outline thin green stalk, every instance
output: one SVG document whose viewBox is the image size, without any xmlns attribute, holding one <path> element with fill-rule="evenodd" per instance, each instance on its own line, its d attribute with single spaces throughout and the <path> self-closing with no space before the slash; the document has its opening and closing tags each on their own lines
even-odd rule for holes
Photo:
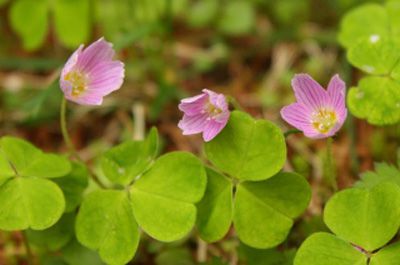
<svg viewBox="0 0 400 265">
<path fill-rule="evenodd" d="M 66 116 L 67 102 L 65 98 L 63 97 L 61 104 L 60 117 L 60 125 L 62 134 L 65 144 L 66 144 L 70 154 L 78 160 L 82 162 L 82 160 L 76 150 L 71 140 L 67 129 Z"/>
<path fill-rule="evenodd" d="M 22 239 L 26 252 L 27 256 L 27 263 L 31 265 L 33 265 L 35 264 L 34 260 L 34 256 L 29 244 L 28 238 L 27 237 L 25 231 L 21 231 Z"/>
<path fill-rule="evenodd" d="M 302 133 L 302 131 L 297 129 L 292 129 L 290 130 L 289 130 L 284 133 L 284 137 L 286 138 L 292 134 Z"/>
<path fill-rule="evenodd" d="M 326 161 L 325 159 L 326 164 L 325 169 L 326 178 L 332 186 L 335 191 L 337 190 L 337 183 L 335 173 L 334 163 L 333 156 L 333 152 L 332 147 L 333 139 L 334 138 L 330 137 L 327 139 L 326 156 Z"/>
<path fill-rule="evenodd" d="M 86 164 L 85 163 L 76 150 L 70 138 L 67 127 L 66 116 L 67 102 L 65 98 L 63 98 L 61 103 L 60 116 L 60 125 L 62 134 L 64 141 L 67 146 L 69 150 L 70 155 L 72 156 L 80 162 L 84 164 Z M 90 175 L 93 180 L 98 186 L 102 188 L 106 188 L 106 187 L 89 168 Z"/>
<path fill-rule="evenodd" d="M 234 108 L 235 109 L 240 111 L 244 111 L 244 110 L 234 97 L 230 96 L 227 96 L 228 101 Z"/>
</svg>

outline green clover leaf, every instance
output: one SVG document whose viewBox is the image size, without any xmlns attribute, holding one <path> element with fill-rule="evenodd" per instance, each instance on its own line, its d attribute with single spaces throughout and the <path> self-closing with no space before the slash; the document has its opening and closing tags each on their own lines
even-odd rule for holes
<svg viewBox="0 0 400 265">
<path fill-rule="evenodd" d="M 203 196 L 206 186 L 206 175 L 203 164 L 193 154 L 182 152 L 172 152 L 158 158 L 132 185 L 124 190 L 101 190 L 90 193 L 84 200 L 77 217 L 76 230 L 78 240 L 85 246 L 91 249 L 97 250 L 104 261 L 111 264 L 124 264 L 131 260 L 136 251 L 139 240 L 139 227 L 148 234 L 158 240 L 167 242 L 183 238 L 194 226 L 197 211 L 195 205 Z"/>
<path fill-rule="evenodd" d="M 210 142 L 206 143 L 205 148 L 207 158 L 219 169 L 240 180 L 263 180 L 271 177 L 277 173 L 283 166 L 286 159 L 286 146 L 283 134 L 279 128 L 272 123 L 265 120 L 255 120 L 247 114 L 239 111 L 233 111 L 231 115 L 229 122 L 220 134 Z"/>
<path fill-rule="evenodd" d="M 53 225 L 61 216 L 65 208 L 65 201 L 62 190 L 53 182 L 46 178 L 59 178 L 67 174 L 71 171 L 71 167 L 70 163 L 66 158 L 52 154 L 46 154 L 29 143 L 20 139 L 11 137 L 2 137 L 0 140 L 0 168 L 5 169 L 1 176 L 0 187 L 0 228 L 4 230 L 21 230 L 29 228 L 36 230 L 43 230 Z"/>
<path fill-rule="evenodd" d="M 324 220 L 327 225 L 337 236 L 327 233 L 317 233 L 312 235 L 305 241 L 297 252 L 294 265 L 306 265 L 311 263 L 315 265 L 340 265 L 395 264 L 390 262 L 398 261 L 398 255 L 396 251 L 398 248 L 398 244 L 385 246 L 396 234 L 400 226 L 400 187 L 389 182 L 383 182 L 367 189 L 363 188 L 353 188 L 341 191 L 333 196 L 329 201 L 326 206 L 324 214 Z"/>
<path fill-rule="evenodd" d="M 111 182 L 120 184 L 125 186 L 131 182 L 148 168 L 154 160 L 158 153 L 159 143 L 157 130 L 154 127 L 144 141 L 127 141 L 117 146 L 112 148 L 106 152 L 104 154 L 101 158 L 101 166 L 105 175 Z"/>
<path fill-rule="evenodd" d="M 351 112 L 356 116 L 360 118 L 367 119 L 369 123 L 377 125 L 395 124 L 400 121 L 400 56 L 397 54 L 400 46 L 400 38 L 398 37 L 400 32 L 400 3 L 394 1 L 390 1 L 384 5 L 372 4 L 366 4 L 350 12 L 343 18 L 339 35 L 339 40 L 343 46 L 347 49 L 347 56 L 350 63 L 356 67 L 373 76 L 362 78 L 357 87 L 352 87 L 349 91 L 347 103 Z"/>
<path fill-rule="evenodd" d="M 279 128 L 269 122 L 261 120 L 255 120 L 245 113 L 234 111 L 231 115 L 229 122 L 222 132 L 205 146 L 208 159 L 215 165 L 218 170 L 228 173 L 229 177 L 210 169 L 207 170 L 208 178 L 207 190 L 202 200 L 198 205 L 199 213 L 197 225 L 201 237 L 208 242 L 212 242 L 222 239 L 228 230 L 232 222 L 240 240 L 250 246 L 257 248 L 271 248 L 284 241 L 293 225 L 293 219 L 298 217 L 306 208 L 311 196 L 311 192 L 307 181 L 297 174 L 278 172 L 282 167 L 286 157 L 286 148 L 283 135 Z"/>
</svg>

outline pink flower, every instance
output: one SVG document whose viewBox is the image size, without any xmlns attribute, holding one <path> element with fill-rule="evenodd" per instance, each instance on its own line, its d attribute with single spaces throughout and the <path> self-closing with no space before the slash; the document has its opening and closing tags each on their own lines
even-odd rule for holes
<svg viewBox="0 0 400 265">
<path fill-rule="evenodd" d="M 124 74 L 124 64 L 120 61 L 112 61 L 115 54 L 112 44 L 101 38 L 84 49 L 82 44 L 69 58 L 62 71 L 60 79 L 60 86 L 66 98 L 79 104 L 86 105 L 99 105 L 103 102 L 103 97 L 120 88 L 123 82 Z"/>
<path fill-rule="evenodd" d="M 178 124 L 178 127 L 183 130 L 183 135 L 188 135 L 200 133 L 202 132 L 204 141 L 208 142 L 214 138 L 227 124 L 230 114 L 225 96 L 222 94 L 218 94 L 207 89 L 202 89 L 203 94 L 181 100 L 179 105 L 179 109 L 184 112 L 184 115 Z"/>
<path fill-rule="evenodd" d="M 307 74 L 296 74 L 292 81 L 292 84 L 297 102 L 285 107 L 281 111 L 281 115 L 284 120 L 299 130 L 303 131 L 304 135 L 310 138 L 319 139 L 333 136 L 342 126 L 347 116 L 347 110 L 345 104 L 345 84 L 338 75 L 333 76 L 329 83 L 327 91 L 323 88 Z"/>
</svg>

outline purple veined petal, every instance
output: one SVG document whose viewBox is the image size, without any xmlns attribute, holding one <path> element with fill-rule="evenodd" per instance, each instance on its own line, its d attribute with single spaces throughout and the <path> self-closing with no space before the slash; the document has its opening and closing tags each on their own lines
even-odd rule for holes
<svg viewBox="0 0 400 265">
<path fill-rule="evenodd" d="M 331 135 L 326 134 L 322 134 L 315 129 L 311 124 L 307 124 L 309 125 L 304 126 L 302 130 L 304 135 L 309 138 L 314 139 L 320 139 L 330 137 Z"/>
<path fill-rule="evenodd" d="M 76 64 L 78 61 L 78 59 L 82 52 L 84 45 L 80 45 L 76 51 L 70 56 L 63 68 L 61 74 L 62 79 L 68 72 L 72 70 L 72 69 Z"/>
<path fill-rule="evenodd" d="M 203 133 L 203 135 L 202 135 L 205 142 L 209 142 L 210 141 L 218 135 L 226 125 L 226 123 L 223 123 L 217 122 L 214 120 L 209 120 L 204 128 Z"/>
<path fill-rule="evenodd" d="M 225 125 L 228 121 L 230 116 L 230 114 L 229 110 L 225 110 L 227 111 L 224 111 L 218 115 L 214 117 L 214 120 L 219 123 L 225 123 Z"/>
<path fill-rule="evenodd" d="M 84 92 L 86 93 L 78 97 L 76 97 L 69 95 L 65 95 L 65 96 L 68 100 L 72 101 L 81 105 L 101 105 L 103 101 L 103 96 L 101 96 L 95 93 L 90 93 Z"/>
<path fill-rule="evenodd" d="M 326 90 L 317 83 L 312 77 L 307 74 L 296 74 L 292 81 L 292 86 L 294 90 L 297 101 L 312 109 L 317 109 L 328 104 L 329 102 L 329 98 Z"/>
<path fill-rule="evenodd" d="M 206 98 L 207 96 L 207 95 L 203 93 L 203 94 L 198 95 L 191 97 L 182 99 L 181 102 L 182 103 L 192 103 L 198 101 L 200 99 Z"/>
<path fill-rule="evenodd" d="M 199 133 L 203 131 L 207 123 L 207 115 L 205 114 L 200 114 L 198 115 L 192 116 L 184 115 L 182 119 L 179 121 L 178 126 L 183 132 L 184 135 L 188 135 L 195 134 Z"/>
<path fill-rule="evenodd" d="M 207 94 L 209 98 L 210 103 L 215 106 L 218 107 L 218 104 L 219 96 L 222 95 L 208 89 L 202 89 L 203 93 Z M 223 94 L 222 97 L 224 97 Z"/>
<path fill-rule="evenodd" d="M 106 61 L 111 61 L 115 54 L 112 43 L 105 41 L 104 38 L 100 38 L 100 39 L 93 43 L 85 49 L 84 49 L 78 59 L 77 67 L 82 70 L 89 72 L 100 63 Z"/>
<path fill-rule="evenodd" d="M 188 103 L 180 103 L 178 106 L 179 109 L 185 113 L 185 115 L 191 116 L 198 115 L 198 114 L 203 112 L 204 110 L 205 105 L 204 101 L 206 100 L 199 100 L 198 102 Z"/>
<path fill-rule="evenodd" d="M 303 128 L 307 127 L 311 125 L 310 114 L 311 116 L 311 111 L 306 107 L 302 104 L 298 103 L 293 103 L 293 104 L 283 107 L 280 112 L 283 119 L 288 123 L 297 129 L 303 131 Z"/>
<path fill-rule="evenodd" d="M 207 99 L 207 95 L 206 94 L 202 94 L 197 96 L 189 98 L 183 99 L 182 99 L 180 104 L 177 107 L 187 115 L 191 116 L 196 115 L 203 112 Z"/>
<path fill-rule="evenodd" d="M 342 114 L 346 112 L 345 101 L 345 89 L 346 89 L 344 81 L 340 79 L 339 75 L 334 75 L 331 79 L 328 85 L 328 87 L 327 91 L 330 98 L 331 103 L 338 113 L 342 113 Z"/>
<path fill-rule="evenodd" d="M 216 107 L 222 110 L 223 111 L 227 111 L 229 106 L 228 105 L 227 100 L 226 102 L 226 98 L 223 94 L 219 94 L 216 99 Z"/>
<path fill-rule="evenodd" d="M 124 76 L 124 64 L 119 61 L 109 61 L 100 63 L 95 67 L 88 73 L 90 80 L 87 86 L 87 90 L 91 93 L 97 93 L 104 96 L 120 88 L 123 82 Z"/>
</svg>

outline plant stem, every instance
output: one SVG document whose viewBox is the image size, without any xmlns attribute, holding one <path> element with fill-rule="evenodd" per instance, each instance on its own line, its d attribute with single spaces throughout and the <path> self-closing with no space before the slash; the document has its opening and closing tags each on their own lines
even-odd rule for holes
<svg viewBox="0 0 400 265">
<path fill-rule="evenodd" d="M 67 146 L 69 150 L 70 155 L 74 157 L 75 159 L 84 164 L 87 164 L 83 160 L 79 155 L 74 146 L 71 140 L 67 129 L 66 116 L 67 102 L 65 98 L 63 97 L 61 104 L 60 115 L 60 125 L 62 134 L 64 141 Z M 102 188 L 106 188 L 106 187 L 88 167 L 90 174 L 90 175 L 93 180 L 98 186 Z"/>
<path fill-rule="evenodd" d="M 60 115 L 60 125 L 62 134 L 65 144 L 66 144 L 70 154 L 78 160 L 82 162 L 82 160 L 76 150 L 71 140 L 67 129 L 66 116 L 67 102 L 65 98 L 63 97 L 61 104 Z"/>
<path fill-rule="evenodd" d="M 326 157 L 326 166 L 325 168 L 326 178 L 332 186 L 335 192 L 337 189 L 337 184 L 336 180 L 334 164 L 333 157 L 333 152 L 332 147 L 333 139 L 334 138 L 330 137 L 327 139 L 327 143 L 326 152 L 327 150 Z"/>
<path fill-rule="evenodd" d="M 240 111 L 244 111 L 244 110 L 240 105 L 235 98 L 231 96 L 227 96 L 228 101 L 234 108 L 235 109 Z"/>
<path fill-rule="evenodd" d="M 289 130 L 284 133 L 284 137 L 286 138 L 292 134 L 302 133 L 302 131 L 297 129 L 292 129 L 290 130 Z"/>
<path fill-rule="evenodd" d="M 34 256 L 30 247 L 28 239 L 26 235 L 25 231 L 21 231 L 22 239 L 26 252 L 27 256 L 27 263 L 32 265 L 35 264 L 34 260 Z"/>
</svg>

